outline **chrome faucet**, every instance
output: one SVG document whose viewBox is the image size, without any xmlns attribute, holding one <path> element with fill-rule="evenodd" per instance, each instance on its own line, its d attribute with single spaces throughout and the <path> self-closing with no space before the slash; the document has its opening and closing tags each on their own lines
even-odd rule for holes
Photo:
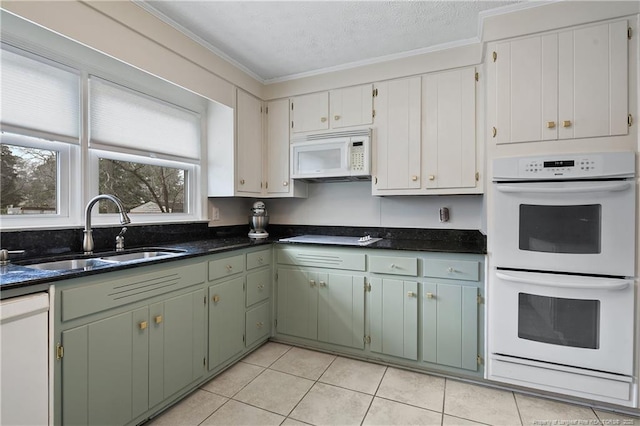
<svg viewBox="0 0 640 426">
<path fill-rule="evenodd" d="M 85 224 L 83 244 L 84 255 L 93 254 L 94 242 L 92 237 L 91 220 L 91 212 L 94 205 L 99 201 L 103 199 L 111 201 L 117 205 L 119 212 L 121 225 L 129 224 L 131 221 L 126 213 L 121 201 L 115 196 L 108 194 L 102 194 L 95 197 L 88 202 L 85 212 Z"/>
</svg>

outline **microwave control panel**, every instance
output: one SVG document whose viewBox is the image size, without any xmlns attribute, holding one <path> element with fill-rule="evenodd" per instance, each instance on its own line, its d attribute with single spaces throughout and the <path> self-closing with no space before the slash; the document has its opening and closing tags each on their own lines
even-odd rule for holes
<svg viewBox="0 0 640 426">
<path fill-rule="evenodd" d="M 353 142 L 351 146 L 350 153 L 350 167 L 351 171 L 364 171 L 365 165 L 365 148 L 363 142 Z"/>
</svg>

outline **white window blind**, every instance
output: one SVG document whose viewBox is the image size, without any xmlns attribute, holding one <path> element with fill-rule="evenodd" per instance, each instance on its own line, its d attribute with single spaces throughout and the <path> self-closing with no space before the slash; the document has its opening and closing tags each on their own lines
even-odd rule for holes
<svg viewBox="0 0 640 426">
<path fill-rule="evenodd" d="M 162 154 L 198 160 L 200 156 L 200 122 L 198 114 L 154 98 L 136 92 L 92 76 L 90 80 L 90 145 L 102 148 L 119 147 L 150 154 Z"/>
<path fill-rule="evenodd" d="M 63 136 L 65 141 L 78 143 L 80 123 L 80 78 L 79 74 L 18 54 L 4 48 L 0 50 L 1 62 L 0 122 L 5 126 L 12 126 L 58 136 Z"/>
</svg>

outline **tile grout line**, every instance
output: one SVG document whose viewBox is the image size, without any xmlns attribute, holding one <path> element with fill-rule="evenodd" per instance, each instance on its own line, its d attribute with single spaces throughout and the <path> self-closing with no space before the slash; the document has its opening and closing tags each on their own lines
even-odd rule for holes
<svg viewBox="0 0 640 426">
<path fill-rule="evenodd" d="M 377 393 L 386 374 L 388 369 L 388 365 L 387 367 L 386 365 L 384 371 L 376 388 L 373 394 L 370 402 L 364 415 L 362 421 L 361 419 L 360 425 L 362 426 L 367 416 L 376 397 Z"/>
<path fill-rule="evenodd" d="M 524 423 L 520 409 L 516 396 L 515 392 L 511 391 L 514 402 L 516 406 L 516 410 L 517 410 L 521 425 L 524 425 Z"/>
<path fill-rule="evenodd" d="M 448 380 L 446 377 L 444 380 L 443 394 L 442 407 L 441 413 L 442 411 L 441 420 L 441 426 L 444 426 L 445 405 L 446 403 L 446 393 Z"/>
</svg>

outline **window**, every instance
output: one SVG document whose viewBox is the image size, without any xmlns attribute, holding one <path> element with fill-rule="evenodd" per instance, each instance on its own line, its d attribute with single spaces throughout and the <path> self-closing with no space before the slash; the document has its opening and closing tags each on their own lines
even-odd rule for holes
<svg viewBox="0 0 640 426">
<path fill-rule="evenodd" d="M 201 184 L 201 115 L 197 111 L 204 111 L 202 99 L 164 81 L 114 61 L 106 65 L 106 56 L 98 61 L 105 69 L 89 68 L 88 62 L 56 55 L 62 62 L 74 65 L 77 69 L 72 68 L 2 43 L 2 93 L 0 110 L 2 162 L 2 191 L 0 195 L 0 216 L 3 228 L 26 228 L 81 225 L 85 204 L 95 195 L 109 193 L 120 198 L 136 223 L 156 223 L 173 221 L 198 220 L 202 218 L 203 197 L 198 189 Z M 93 222 L 97 224 L 113 224 L 114 205 L 101 202 L 93 212 Z M 87 51 L 88 58 L 97 53 Z"/>
</svg>

